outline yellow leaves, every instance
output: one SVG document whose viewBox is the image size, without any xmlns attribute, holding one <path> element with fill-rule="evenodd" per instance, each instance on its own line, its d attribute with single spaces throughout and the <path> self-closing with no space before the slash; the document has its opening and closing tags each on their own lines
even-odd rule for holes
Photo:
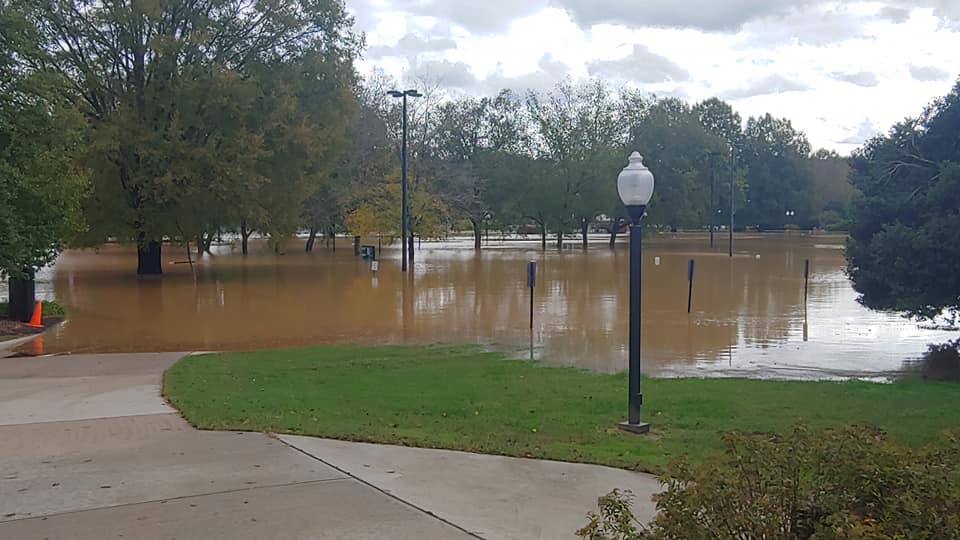
<svg viewBox="0 0 960 540">
<path fill-rule="evenodd" d="M 378 232 L 377 219 L 377 213 L 372 207 L 364 205 L 358 208 L 352 212 L 346 217 L 345 222 L 346 227 L 350 230 L 352 234 L 359 236 L 365 236 L 373 233 Z"/>
</svg>

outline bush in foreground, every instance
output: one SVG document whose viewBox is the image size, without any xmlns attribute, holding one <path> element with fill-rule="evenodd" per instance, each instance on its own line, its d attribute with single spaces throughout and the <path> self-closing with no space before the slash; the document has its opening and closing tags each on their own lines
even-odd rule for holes
<svg viewBox="0 0 960 540">
<path fill-rule="evenodd" d="M 799 426 L 786 435 L 728 433 L 722 436 L 727 450 L 722 457 L 694 466 L 683 461 L 675 462 L 661 478 L 666 490 L 655 497 L 659 515 L 647 526 L 636 521 L 630 510 L 631 494 L 615 491 L 599 499 L 599 513 L 589 513 L 589 523 L 576 533 L 582 538 L 592 540 L 739 538 L 800 539 L 878 539 L 883 538 L 960 539 L 960 438 L 951 434 L 941 443 L 916 450 L 892 442 L 876 429 L 856 427 L 814 432 Z"/>
</svg>

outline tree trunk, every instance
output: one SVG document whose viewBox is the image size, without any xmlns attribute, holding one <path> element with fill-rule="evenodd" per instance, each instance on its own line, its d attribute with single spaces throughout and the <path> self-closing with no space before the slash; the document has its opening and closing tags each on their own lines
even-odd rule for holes
<svg viewBox="0 0 960 540">
<path fill-rule="evenodd" d="M 585 218 L 581 218 L 582 247 L 584 250 L 588 250 L 588 237 L 589 221 Z"/>
<path fill-rule="evenodd" d="M 545 225 L 546 224 L 540 223 L 541 246 L 543 251 L 545 251 L 547 246 L 546 230 Z"/>
<path fill-rule="evenodd" d="M 242 253 L 244 256 L 248 254 L 248 241 L 249 237 L 252 233 L 252 230 L 247 229 L 246 221 L 245 220 L 241 222 L 241 231 L 240 229 L 242 240 Z"/>
<path fill-rule="evenodd" d="M 610 229 L 610 233 L 609 248 L 614 250 L 618 234 L 618 230 L 620 225 L 620 218 L 616 218 L 611 222 Z"/>
<path fill-rule="evenodd" d="M 18 278 L 10 277 L 8 281 L 9 293 L 8 318 L 19 321 L 28 322 L 32 315 L 36 300 L 35 293 L 35 288 L 34 273 L 32 269 L 24 269 L 25 278 Z"/>
<path fill-rule="evenodd" d="M 332 251 L 335 252 L 336 250 L 336 236 L 335 232 L 331 231 L 330 235 L 332 244 Z"/>
<path fill-rule="evenodd" d="M 353 246 L 354 248 L 354 255 L 359 257 L 360 253 L 360 245 L 361 237 L 359 236 L 354 236 Z"/>
<path fill-rule="evenodd" d="M 161 242 L 153 240 L 147 241 L 144 233 L 138 233 L 138 264 L 137 275 L 153 275 L 162 274 L 161 250 L 162 246 Z"/>
<path fill-rule="evenodd" d="M 206 237 L 203 244 L 203 251 L 208 254 L 212 253 L 211 252 L 211 248 L 215 238 L 215 234 L 212 230 L 206 234 Z"/>
<path fill-rule="evenodd" d="M 316 232 L 317 232 L 315 227 L 311 227 L 307 242 L 305 248 L 305 252 L 309 253 L 313 251 L 316 236 Z"/>
<path fill-rule="evenodd" d="M 411 230 L 409 234 L 409 261 L 412 262 L 414 261 L 414 240 L 415 236 L 413 231 Z"/>
<path fill-rule="evenodd" d="M 481 250 L 481 240 L 482 242 L 480 224 L 477 220 L 471 219 L 471 223 L 473 228 L 474 238 L 474 246 L 475 250 Z"/>
<path fill-rule="evenodd" d="M 563 235 L 562 231 L 558 231 L 557 233 L 557 237 L 556 246 L 558 250 L 562 250 L 563 248 Z"/>
</svg>

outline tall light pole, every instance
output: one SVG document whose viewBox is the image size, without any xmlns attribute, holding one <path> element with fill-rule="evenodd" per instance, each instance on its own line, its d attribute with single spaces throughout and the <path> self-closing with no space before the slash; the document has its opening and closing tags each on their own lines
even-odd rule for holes
<svg viewBox="0 0 960 540">
<path fill-rule="evenodd" d="M 735 173 L 734 161 L 735 159 L 735 147 L 731 146 L 730 163 L 730 208 L 729 215 L 728 248 L 728 254 L 732 259 L 733 253 L 734 216 L 734 195 Z"/>
<path fill-rule="evenodd" d="M 631 220 L 630 231 L 630 287 L 629 322 L 628 421 L 619 424 L 620 429 L 634 433 L 647 433 L 650 429 L 650 425 L 640 421 L 642 395 L 640 386 L 641 348 L 641 253 L 642 249 L 640 223 L 653 193 L 654 185 L 654 176 L 642 162 L 642 156 L 636 151 L 629 156 L 629 164 L 620 172 L 617 182 L 619 195 Z"/>
<path fill-rule="evenodd" d="M 710 172 L 710 193 L 708 217 L 709 237 L 709 246 L 712 250 L 715 246 L 714 235 L 717 209 L 715 203 L 715 184 L 716 176 L 715 171 L 716 159 L 720 154 L 712 150 L 708 155 L 709 156 Z"/>
<path fill-rule="evenodd" d="M 408 265 L 407 260 L 409 254 L 412 260 L 413 248 L 412 241 L 408 244 L 407 232 L 408 228 L 407 161 L 407 97 L 420 97 L 423 95 L 414 89 L 402 91 L 392 90 L 387 93 L 392 97 L 402 99 L 402 135 L 401 158 L 402 218 L 401 232 L 402 236 L 402 251 L 401 255 L 402 263 L 402 271 L 406 273 Z"/>
</svg>

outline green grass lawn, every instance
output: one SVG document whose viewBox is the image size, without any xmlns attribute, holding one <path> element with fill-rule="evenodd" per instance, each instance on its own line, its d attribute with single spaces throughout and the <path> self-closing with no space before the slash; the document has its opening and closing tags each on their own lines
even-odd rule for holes
<svg viewBox="0 0 960 540">
<path fill-rule="evenodd" d="M 696 461 L 721 451 L 719 431 L 784 431 L 800 421 L 814 428 L 853 423 L 868 423 L 886 429 L 895 440 L 914 445 L 936 440 L 944 429 L 959 425 L 960 384 L 909 380 L 888 384 L 857 382 L 790 382 L 741 379 L 644 379 L 644 419 L 654 424 L 651 436 L 624 434 L 616 428 L 626 412 L 626 375 L 599 375 L 572 368 L 547 367 L 464 346 L 374 347 L 325 346 L 305 349 L 238 352 L 186 357 L 165 374 L 164 393 L 194 426 L 207 429 L 248 430 L 313 435 L 339 439 L 398 444 L 593 463 L 654 472 L 671 459 L 685 454 Z"/>
</svg>

